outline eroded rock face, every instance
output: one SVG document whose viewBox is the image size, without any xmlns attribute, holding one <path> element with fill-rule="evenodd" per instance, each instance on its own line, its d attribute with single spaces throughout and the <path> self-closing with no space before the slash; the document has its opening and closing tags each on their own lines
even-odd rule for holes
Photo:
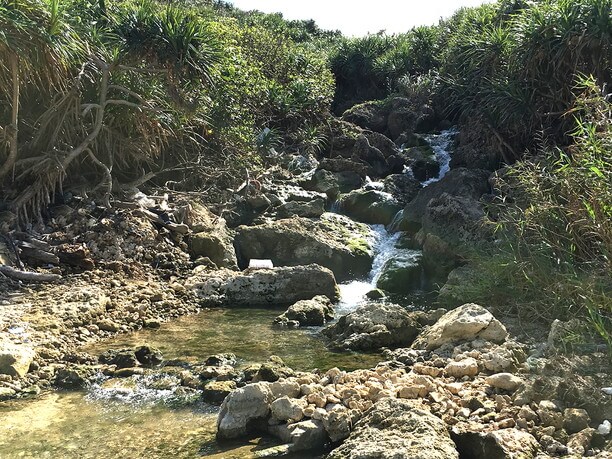
<svg viewBox="0 0 612 459">
<path fill-rule="evenodd" d="M 368 458 L 395 459 L 451 459 L 460 457 L 443 421 L 426 411 L 413 407 L 409 402 L 395 399 L 383 399 L 360 421 L 343 445 L 331 452 L 327 459 L 364 459 Z"/>
<path fill-rule="evenodd" d="M 419 349 L 425 349 L 429 350 L 438 348 L 449 343 L 464 341 L 470 341 L 478 338 L 497 343 L 501 343 L 507 338 L 508 334 L 504 326 L 487 310 L 481 306 L 471 303 L 459 307 L 443 315 L 436 323 L 421 334 L 414 343 L 413 347 Z"/>
<path fill-rule="evenodd" d="M 332 303 L 328 297 L 320 295 L 315 297 L 310 300 L 301 300 L 290 306 L 286 312 L 276 318 L 274 322 L 278 325 L 290 327 L 305 326 L 318 326 L 323 325 L 328 321 L 334 319 L 334 311 Z"/>
<path fill-rule="evenodd" d="M 313 264 L 305 266 L 285 267 L 238 272 L 227 270 L 209 271 L 196 269 L 193 276 L 186 281 L 186 288 L 193 291 L 198 297 L 203 306 L 226 306 L 233 307 L 279 305 L 294 303 L 300 300 L 309 299 L 321 294 L 333 300 L 338 297 L 336 282 L 333 273 L 324 267 Z"/>
<path fill-rule="evenodd" d="M 444 193 L 454 196 L 459 196 L 468 197 L 476 200 L 489 191 L 488 177 L 489 172 L 480 170 L 471 170 L 463 168 L 459 168 L 450 171 L 439 181 L 421 189 L 414 199 L 405 206 L 404 211 L 404 222 L 407 227 L 420 225 L 428 204 L 432 199 L 440 197 Z"/>
<path fill-rule="evenodd" d="M 396 347 L 409 345 L 416 337 L 420 328 L 418 323 L 411 314 L 399 305 L 375 303 L 369 303 L 342 317 L 336 322 L 325 328 L 322 333 L 331 340 L 334 347 L 349 350 L 367 350 L 378 349 L 382 347 Z"/>
<path fill-rule="evenodd" d="M 233 269 L 237 269 L 237 263 L 236 256 L 232 241 L 233 239 L 232 235 L 228 228 L 224 219 L 213 214 L 203 206 L 196 203 L 192 203 L 186 221 L 192 229 L 193 233 L 188 239 L 189 252 L 193 258 L 207 257 L 219 267 Z"/>
<path fill-rule="evenodd" d="M 407 250 L 397 250 L 394 256 L 387 261 L 383 267 L 379 278 L 377 279 L 376 286 L 385 291 L 393 293 L 408 293 L 422 286 L 422 272 L 421 253 L 417 251 Z"/>
<path fill-rule="evenodd" d="M 370 229 L 366 226 L 352 221 L 346 217 L 326 212 L 318 221 L 298 217 L 269 222 L 261 225 L 239 227 L 235 243 L 239 257 L 245 266 L 249 259 L 271 259 L 275 266 L 294 266 L 316 263 L 332 270 L 337 279 L 343 280 L 351 276 L 360 276 L 369 272 L 372 261 L 372 251 L 370 243 Z"/>
</svg>

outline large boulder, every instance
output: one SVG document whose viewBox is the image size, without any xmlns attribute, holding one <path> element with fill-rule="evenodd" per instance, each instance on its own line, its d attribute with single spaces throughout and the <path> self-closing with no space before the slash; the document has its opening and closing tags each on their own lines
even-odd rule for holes
<svg viewBox="0 0 612 459">
<path fill-rule="evenodd" d="M 190 255 L 195 259 L 201 257 L 207 257 L 219 267 L 233 269 L 237 269 L 237 263 L 235 251 L 233 245 L 233 236 L 228 228 L 224 219 L 215 215 L 202 205 L 197 203 L 191 203 L 187 214 L 185 223 L 190 226 L 192 233 L 187 239 Z"/>
<path fill-rule="evenodd" d="M 300 300 L 310 299 L 318 295 L 325 295 L 333 300 L 337 299 L 338 293 L 335 278 L 331 271 L 315 264 L 305 266 L 287 267 L 280 267 L 269 269 L 247 270 L 243 272 L 237 272 L 225 269 L 214 271 L 196 268 L 195 272 L 186 282 L 186 288 L 194 292 L 203 306 L 223 306 L 234 307 L 284 305 L 294 303 Z"/>
<path fill-rule="evenodd" d="M 418 146 L 407 149 L 404 153 L 407 158 L 407 163 L 410 167 L 415 178 L 420 181 L 423 182 L 436 177 L 440 174 L 440 165 L 436 158 L 432 147 L 428 145 L 429 146 Z"/>
<path fill-rule="evenodd" d="M 486 309 L 476 304 L 466 304 L 446 313 L 433 325 L 420 334 L 413 344 L 412 348 L 432 350 L 447 344 L 478 339 L 499 343 L 504 342 L 508 335 L 504 325 L 500 322 Z"/>
<path fill-rule="evenodd" d="M 345 214 L 358 221 L 371 224 L 381 224 L 386 225 L 390 224 L 395 216 L 401 209 L 400 204 L 389 194 L 381 191 L 373 190 L 365 190 L 356 190 L 342 197 L 340 201 L 340 208 Z"/>
<path fill-rule="evenodd" d="M 369 140 L 365 135 L 360 135 L 357 140 L 353 149 L 351 159 L 356 162 L 361 162 L 368 165 L 367 173 L 372 177 L 384 177 L 388 175 L 393 171 L 387 160 L 387 158 L 383 152 L 378 148 L 372 145 Z"/>
<path fill-rule="evenodd" d="M 427 411 L 416 408 L 408 401 L 388 398 L 380 401 L 357 424 L 347 440 L 339 447 L 333 450 L 326 458 L 331 459 L 367 459 L 371 458 L 388 459 L 458 459 L 459 455 L 443 421 Z"/>
<path fill-rule="evenodd" d="M 488 177 L 489 172 L 481 170 L 471 170 L 463 168 L 459 168 L 448 172 L 441 180 L 421 189 L 414 199 L 405 206 L 403 218 L 406 227 L 420 226 L 428 204 L 432 199 L 440 197 L 444 193 L 454 196 L 459 196 L 471 198 L 477 200 L 484 194 L 489 191 Z"/>
<path fill-rule="evenodd" d="M 3 374 L 15 377 L 23 377 L 28 373 L 30 365 L 35 357 L 35 352 L 31 346 L 24 344 L 16 344 L 6 341 L 0 341 L 0 374 Z"/>
<path fill-rule="evenodd" d="M 351 221 L 348 217 L 327 213 L 318 220 L 313 220 L 297 217 L 270 222 L 255 226 L 242 226 L 238 228 L 235 243 L 241 266 L 246 267 L 250 259 L 271 259 L 275 266 L 293 266 L 317 263 L 332 270 L 337 279 L 343 280 L 350 277 L 368 274 L 372 264 L 371 230 L 365 225 Z"/>
<path fill-rule="evenodd" d="M 232 392 L 222 403 L 218 418 L 217 427 L 217 438 L 222 440 L 225 439 L 233 439 L 245 436 L 263 428 L 260 425 L 266 426 L 266 420 L 270 413 L 270 404 L 273 400 L 273 395 L 269 388 L 269 384 L 263 383 L 256 383 L 247 385 Z"/>
<path fill-rule="evenodd" d="M 325 201 L 320 198 L 309 201 L 290 201 L 279 206 L 276 210 L 276 215 L 281 218 L 286 218 L 294 216 L 309 218 L 315 218 L 320 216 L 325 213 Z"/>
<path fill-rule="evenodd" d="M 304 189 L 317 192 L 324 193 L 331 199 L 335 199 L 339 192 L 339 187 L 338 180 L 332 171 L 321 168 L 315 171 L 311 174 L 307 174 L 307 177 L 302 180 L 300 184 Z"/>
<path fill-rule="evenodd" d="M 377 303 L 371 302 L 360 307 L 356 310 L 342 317 L 336 322 L 323 329 L 322 334 L 331 340 L 331 347 L 347 350 L 373 350 L 385 347 L 392 347 L 407 346 L 411 344 L 419 333 L 420 327 L 417 321 L 410 312 L 398 305 Z"/>
<path fill-rule="evenodd" d="M 402 249 L 398 249 L 394 254 L 383 266 L 380 275 L 376 281 L 376 287 L 390 293 L 405 294 L 418 289 L 422 286 L 423 271 L 422 264 L 422 256 L 420 251 Z"/>
<path fill-rule="evenodd" d="M 334 308 L 329 298 L 320 294 L 310 300 L 302 300 L 297 302 L 289 307 L 286 312 L 276 318 L 274 322 L 279 325 L 291 327 L 296 326 L 319 326 L 323 325 L 334 318 Z"/>
</svg>

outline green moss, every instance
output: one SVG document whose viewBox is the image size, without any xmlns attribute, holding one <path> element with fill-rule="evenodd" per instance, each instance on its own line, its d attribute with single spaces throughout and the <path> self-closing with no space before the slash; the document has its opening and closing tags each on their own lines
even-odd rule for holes
<svg viewBox="0 0 612 459">
<path fill-rule="evenodd" d="M 370 255 L 371 249 L 370 245 L 365 238 L 352 238 L 348 243 L 347 248 L 355 255 Z"/>
</svg>

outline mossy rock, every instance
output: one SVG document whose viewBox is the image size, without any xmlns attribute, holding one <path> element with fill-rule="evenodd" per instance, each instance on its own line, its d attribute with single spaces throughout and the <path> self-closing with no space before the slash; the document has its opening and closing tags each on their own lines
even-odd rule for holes
<svg viewBox="0 0 612 459">
<path fill-rule="evenodd" d="M 422 258 L 420 253 L 415 251 L 407 251 L 406 253 L 391 259 L 386 262 L 382 269 L 382 272 L 376 283 L 376 287 L 390 293 L 401 294 L 409 293 L 420 288 L 422 284 L 422 275 L 423 271 L 421 262 Z"/>
<path fill-rule="evenodd" d="M 390 194 L 374 190 L 365 191 L 363 190 L 356 190 L 346 195 L 341 199 L 340 204 L 342 211 L 347 215 L 354 219 L 364 223 L 375 224 L 382 224 L 386 225 L 390 224 L 395 216 L 401 209 L 400 205 Z"/>
</svg>

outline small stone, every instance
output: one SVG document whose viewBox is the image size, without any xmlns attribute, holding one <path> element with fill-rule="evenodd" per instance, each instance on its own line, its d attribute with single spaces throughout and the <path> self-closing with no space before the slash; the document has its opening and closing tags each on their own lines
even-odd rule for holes
<svg viewBox="0 0 612 459">
<path fill-rule="evenodd" d="M 157 329 L 161 327 L 161 321 L 158 319 L 146 319 L 143 324 L 144 327 L 147 328 L 153 329 Z"/>
<path fill-rule="evenodd" d="M 100 330 L 104 331 L 113 332 L 117 332 L 120 330 L 120 326 L 116 323 L 113 321 L 109 319 L 102 319 L 96 322 L 96 324 Z"/>
<path fill-rule="evenodd" d="M 230 393 L 236 389 L 236 383 L 233 381 L 210 381 L 203 387 L 202 394 L 202 398 L 206 401 L 210 403 L 221 403 Z"/>
<path fill-rule="evenodd" d="M 499 389 L 505 390 L 511 392 L 515 391 L 523 383 L 522 379 L 510 373 L 497 373 L 486 378 L 486 383 L 492 387 Z"/>
<path fill-rule="evenodd" d="M 16 391 L 7 387 L 1 387 L 0 385 L 0 401 L 6 400 L 11 398 L 15 396 L 16 395 Z"/>
<path fill-rule="evenodd" d="M 569 434 L 573 434 L 581 431 L 589 427 L 590 418 L 586 410 L 582 409 L 573 408 L 569 408 L 564 410 L 563 416 L 564 418 L 564 428 Z"/>
<path fill-rule="evenodd" d="M 612 426 L 609 420 L 605 420 L 598 426 L 597 431 L 600 435 L 606 436 L 610 434 L 612 430 Z"/>
</svg>

